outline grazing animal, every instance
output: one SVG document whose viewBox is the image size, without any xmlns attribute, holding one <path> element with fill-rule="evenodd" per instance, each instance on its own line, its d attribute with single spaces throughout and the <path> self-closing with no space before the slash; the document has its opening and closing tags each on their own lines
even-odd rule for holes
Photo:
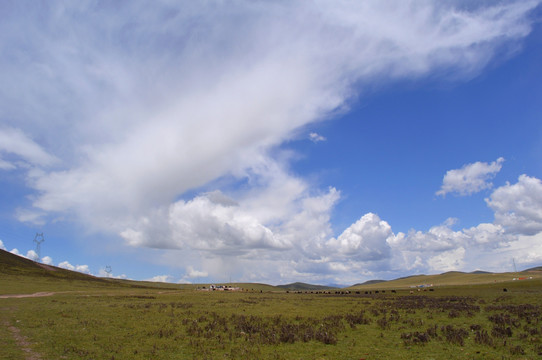
<svg viewBox="0 0 542 360">
<path fill-rule="evenodd" d="M 508 291 L 507 288 L 503 288 L 503 292 L 507 292 Z"/>
</svg>

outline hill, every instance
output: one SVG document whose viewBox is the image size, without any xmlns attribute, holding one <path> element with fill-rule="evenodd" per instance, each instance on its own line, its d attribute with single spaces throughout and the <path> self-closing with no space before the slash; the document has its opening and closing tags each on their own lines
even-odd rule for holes
<svg viewBox="0 0 542 360">
<path fill-rule="evenodd" d="M 382 283 L 388 281 L 386 280 L 380 280 L 377 279 L 373 280 L 369 280 L 362 283 L 358 283 L 351 286 L 353 287 L 366 285 L 370 285 Z"/>
<path fill-rule="evenodd" d="M 471 273 L 465 273 L 456 271 L 452 271 L 441 274 L 431 275 L 421 275 L 405 277 L 394 280 L 369 284 L 355 285 L 348 289 L 393 289 L 408 288 L 422 286 L 445 286 L 468 285 L 493 284 L 503 282 L 511 282 L 518 276 L 514 273 L 491 273 L 479 271 Z M 542 278 L 542 274 L 534 272 L 528 275 L 537 278 Z"/>
<path fill-rule="evenodd" d="M 7 275 L 11 275 L 37 277 L 45 277 L 62 279 L 104 282 L 105 280 L 97 277 L 49 265 L 41 264 L 21 256 L 15 255 L 7 251 L 0 250 L 0 273 Z"/>
<path fill-rule="evenodd" d="M 124 287 L 128 286 L 116 282 L 112 279 L 106 279 L 49 265 L 38 263 L 28 259 L 0 249 L 0 269 L 1 279 L 0 294 L 31 293 L 43 291 L 62 291 L 83 288 L 87 289 L 92 287 L 96 288 L 113 287 Z"/>
<path fill-rule="evenodd" d="M 15 255 L 0 249 L 0 267 L 1 281 L 0 294 L 7 294 L 21 292 L 29 293 L 43 291 L 59 291 L 93 287 L 98 288 L 116 287 L 133 288 L 156 288 L 172 290 L 195 289 L 209 286 L 211 284 L 177 284 L 101 278 L 49 265 L 41 264 L 20 256 Z M 426 285 L 441 286 L 468 285 L 488 284 L 511 281 L 518 277 L 517 273 L 492 273 L 478 270 L 470 273 L 452 271 L 436 275 L 413 275 L 391 280 L 370 280 L 360 284 L 352 285 L 346 289 L 370 290 L 407 288 Z M 254 283 L 241 283 L 221 284 L 238 287 L 250 291 L 315 291 L 335 289 L 340 287 L 326 286 L 296 282 L 294 283 L 276 286 Z M 542 278 L 542 266 L 527 269 L 522 272 L 524 277 Z"/>
<path fill-rule="evenodd" d="M 308 284 L 306 283 L 296 282 L 294 283 L 282 285 L 277 285 L 276 287 L 284 290 L 299 291 L 316 291 L 334 289 L 336 287 L 318 285 Z"/>
<path fill-rule="evenodd" d="M 538 271 L 542 271 L 542 266 L 537 266 L 539 267 L 535 267 L 524 270 L 521 272 L 529 272 Z"/>
</svg>

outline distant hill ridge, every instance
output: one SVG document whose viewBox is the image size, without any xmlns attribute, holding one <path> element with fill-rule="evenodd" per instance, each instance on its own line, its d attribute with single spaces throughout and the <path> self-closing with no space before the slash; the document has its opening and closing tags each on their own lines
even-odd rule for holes
<svg viewBox="0 0 542 360">
<path fill-rule="evenodd" d="M 369 280 L 362 283 L 358 283 L 351 286 L 356 286 L 369 285 L 376 284 L 380 283 L 387 282 L 387 280 L 380 280 L 377 279 L 373 280 Z"/>
<path fill-rule="evenodd" d="M 329 286 L 317 285 L 309 284 L 300 282 L 296 282 L 294 283 L 282 285 L 277 285 L 276 287 L 287 290 L 298 291 L 317 291 L 331 289 L 336 289 L 336 287 Z"/>
<path fill-rule="evenodd" d="M 522 272 L 538 271 L 542 271 L 542 266 L 537 266 L 539 267 L 535 267 L 524 270 Z"/>
<path fill-rule="evenodd" d="M 156 287 L 155 283 L 140 281 L 119 280 L 97 277 L 49 265 L 38 263 L 21 256 L 16 255 L 4 250 L 0 250 L 0 275 L 27 276 L 35 278 L 42 277 L 66 280 L 74 280 L 98 282 L 105 284 L 115 283 L 133 287 Z M 367 281 L 350 286 L 347 288 L 386 288 L 405 287 L 428 284 L 442 285 L 451 284 L 477 284 L 501 281 L 509 281 L 518 276 L 511 272 L 505 273 L 494 273 L 481 270 L 477 270 L 469 273 L 457 271 L 451 271 L 440 274 L 430 275 L 411 275 L 392 280 L 383 280 L 377 279 Z M 318 285 L 298 282 L 275 286 L 263 284 L 259 287 L 268 291 L 276 290 L 311 291 L 329 290 L 343 288 L 342 286 Z M 538 278 L 542 275 L 542 265 L 521 271 L 523 273 L 529 272 L 531 276 Z M 256 282 L 248 284 L 242 284 L 242 287 L 257 286 Z"/>
</svg>

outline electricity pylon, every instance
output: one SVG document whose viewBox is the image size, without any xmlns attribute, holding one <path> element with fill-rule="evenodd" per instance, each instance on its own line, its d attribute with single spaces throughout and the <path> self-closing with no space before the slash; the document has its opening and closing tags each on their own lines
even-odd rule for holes
<svg viewBox="0 0 542 360">
<path fill-rule="evenodd" d="M 38 257 L 38 261 L 40 261 L 41 257 L 41 242 L 42 244 L 45 240 L 43 234 L 44 233 L 36 233 L 35 237 L 33 241 L 34 242 L 36 243 L 36 252 Z"/>
</svg>

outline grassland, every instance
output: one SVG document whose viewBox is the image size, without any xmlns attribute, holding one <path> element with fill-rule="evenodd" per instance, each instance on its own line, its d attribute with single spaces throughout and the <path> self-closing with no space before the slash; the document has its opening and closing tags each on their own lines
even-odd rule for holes
<svg viewBox="0 0 542 360">
<path fill-rule="evenodd" d="M 266 285 L 246 284 L 243 292 L 211 292 L 180 285 L 131 282 L 91 278 L 70 277 L 70 273 L 51 275 L 48 269 L 26 268 L 27 264 L 10 264 L 10 271 L 0 274 L 0 288 L 3 294 L 47 291 L 55 294 L 42 297 L 0 298 L 0 359 L 538 359 L 542 357 L 542 280 L 536 273 L 532 280 L 514 281 L 492 281 L 481 284 L 456 285 L 448 283 L 435 286 L 433 291 L 422 291 L 411 294 L 409 286 L 381 289 L 377 295 L 372 287 L 352 289 L 350 294 L 338 294 L 319 291 L 285 291 Z"/>
</svg>

